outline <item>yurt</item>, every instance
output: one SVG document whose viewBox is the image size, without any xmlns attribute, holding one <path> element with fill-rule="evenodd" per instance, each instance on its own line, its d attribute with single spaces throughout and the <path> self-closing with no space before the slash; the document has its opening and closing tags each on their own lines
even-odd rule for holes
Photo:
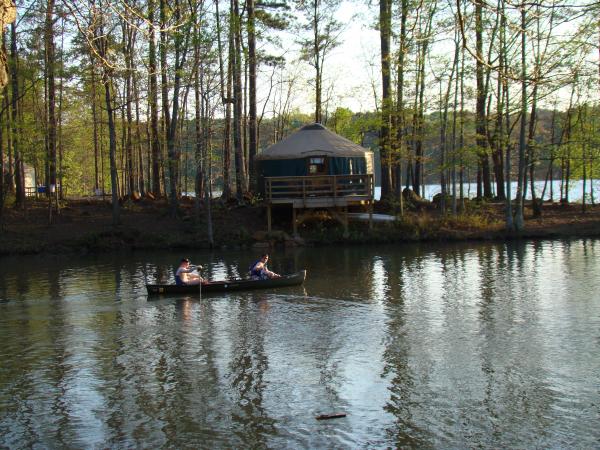
<svg viewBox="0 0 600 450">
<path fill-rule="evenodd" d="M 373 174 L 373 152 L 362 147 L 341 136 L 334 133 L 319 123 L 314 123 L 305 126 L 279 142 L 269 147 L 256 157 L 260 191 L 264 188 L 264 177 L 314 176 L 333 175 L 350 175 Z"/>
</svg>

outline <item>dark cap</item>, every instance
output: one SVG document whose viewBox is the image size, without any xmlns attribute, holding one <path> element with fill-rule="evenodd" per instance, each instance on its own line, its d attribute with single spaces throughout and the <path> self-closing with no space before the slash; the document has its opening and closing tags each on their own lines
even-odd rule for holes
<svg viewBox="0 0 600 450">
<path fill-rule="evenodd" d="M 191 261 L 187 258 L 183 258 L 182 257 L 181 262 L 185 262 L 189 263 Z"/>
</svg>

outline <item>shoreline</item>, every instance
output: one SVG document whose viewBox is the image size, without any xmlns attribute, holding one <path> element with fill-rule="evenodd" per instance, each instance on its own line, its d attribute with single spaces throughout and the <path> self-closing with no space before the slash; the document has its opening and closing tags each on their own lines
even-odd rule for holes
<svg viewBox="0 0 600 450">
<path fill-rule="evenodd" d="M 213 208 L 214 248 L 267 249 L 281 246 L 287 247 L 337 245 L 363 245 L 393 243 L 479 241 L 506 241 L 524 239 L 547 239 L 600 238 L 600 205 L 588 205 L 586 213 L 581 212 L 581 204 L 545 204 L 542 218 L 533 218 L 527 207 L 525 229 L 519 233 L 505 231 L 503 217 L 503 203 L 478 204 L 464 215 L 440 217 L 433 207 L 416 212 L 408 212 L 400 221 L 376 223 L 371 231 L 366 222 L 350 222 L 348 235 L 344 236 L 342 227 L 326 214 L 303 224 L 298 237 L 291 237 L 291 218 L 286 210 L 277 211 L 275 223 L 277 231 L 266 233 L 265 207 L 228 205 L 215 201 Z M 121 225 L 113 226 L 110 204 L 104 202 L 87 200 L 72 200 L 67 202 L 52 224 L 48 225 L 47 203 L 42 201 L 30 203 L 24 212 L 6 208 L 3 214 L 2 231 L 0 237 L 0 257 L 33 254 L 84 254 L 122 251 L 180 249 L 209 249 L 204 218 L 195 219 L 192 201 L 182 201 L 180 216 L 176 218 L 169 217 L 167 204 L 163 201 L 127 203 L 121 208 Z"/>
</svg>

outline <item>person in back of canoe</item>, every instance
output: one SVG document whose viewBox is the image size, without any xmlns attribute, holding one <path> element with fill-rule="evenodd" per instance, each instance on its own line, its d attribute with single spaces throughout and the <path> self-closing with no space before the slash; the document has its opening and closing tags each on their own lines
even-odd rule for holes
<svg viewBox="0 0 600 450">
<path fill-rule="evenodd" d="M 182 258 L 179 266 L 175 274 L 175 280 L 177 285 L 196 285 L 200 284 L 204 281 L 202 277 L 196 273 L 192 273 L 197 270 L 202 268 L 202 266 L 190 266 L 190 261 L 186 258 Z"/>
<path fill-rule="evenodd" d="M 263 280 L 273 278 L 278 278 L 281 276 L 276 273 L 271 271 L 267 268 L 267 264 L 269 259 L 269 254 L 263 254 L 259 260 L 258 260 L 250 266 L 250 275 L 251 279 L 256 280 Z"/>
</svg>

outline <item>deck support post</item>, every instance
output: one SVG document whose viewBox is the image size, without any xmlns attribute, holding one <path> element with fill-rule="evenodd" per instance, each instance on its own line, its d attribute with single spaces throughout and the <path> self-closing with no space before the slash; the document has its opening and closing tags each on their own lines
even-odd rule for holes
<svg viewBox="0 0 600 450">
<path fill-rule="evenodd" d="M 373 231 L 373 202 L 372 200 L 368 202 L 369 214 L 369 230 Z"/>
<path fill-rule="evenodd" d="M 348 206 L 346 205 L 343 210 L 343 217 L 344 229 L 344 233 L 343 237 L 346 238 L 350 237 L 349 236 L 349 227 L 348 210 Z"/>
<path fill-rule="evenodd" d="M 296 209 L 292 204 L 292 210 L 293 212 L 292 216 L 293 232 L 293 236 L 296 237 L 298 236 L 297 231 L 297 218 Z"/>
<path fill-rule="evenodd" d="M 272 229 L 272 225 L 271 218 L 272 220 L 271 209 L 271 205 L 270 202 L 267 206 L 267 219 L 268 225 L 267 229 L 268 233 L 270 233 Z"/>
</svg>

